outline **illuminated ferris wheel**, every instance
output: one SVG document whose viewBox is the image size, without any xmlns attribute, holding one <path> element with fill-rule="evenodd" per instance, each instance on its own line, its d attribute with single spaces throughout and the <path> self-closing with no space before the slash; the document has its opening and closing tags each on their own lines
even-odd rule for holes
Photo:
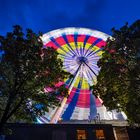
<svg viewBox="0 0 140 140">
<path fill-rule="evenodd" d="M 58 53 L 60 55 L 58 56 L 63 62 L 63 69 L 66 71 L 71 73 L 74 77 L 70 79 L 64 79 L 65 84 L 69 89 L 69 94 L 68 98 L 64 98 L 61 103 L 61 106 L 53 110 L 53 109 L 48 113 L 40 118 L 39 121 L 44 123 L 48 121 L 52 123 L 56 123 L 59 119 L 60 118 L 65 121 L 72 120 L 81 120 L 94 119 L 96 116 L 100 107 L 102 107 L 102 102 L 100 98 L 95 98 L 90 89 L 92 85 L 96 84 L 97 81 L 96 78 L 100 70 L 97 64 L 98 61 L 102 55 L 102 50 L 105 45 L 106 45 L 106 40 L 110 36 L 106 34 L 96 30 L 92 30 L 84 28 L 63 28 L 65 29 L 60 29 L 49 32 L 43 35 L 42 39 L 45 47 L 51 47 L 55 49 Z"/>
</svg>

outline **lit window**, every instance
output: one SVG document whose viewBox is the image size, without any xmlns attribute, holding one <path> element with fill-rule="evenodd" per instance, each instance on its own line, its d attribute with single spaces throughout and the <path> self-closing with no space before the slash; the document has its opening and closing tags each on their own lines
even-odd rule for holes
<svg viewBox="0 0 140 140">
<path fill-rule="evenodd" d="M 105 140 L 105 138 L 104 133 L 102 129 L 98 130 L 96 130 L 96 136 L 97 140 Z"/>
<path fill-rule="evenodd" d="M 84 130 L 77 130 L 77 140 L 86 140 L 86 131 Z"/>
</svg>

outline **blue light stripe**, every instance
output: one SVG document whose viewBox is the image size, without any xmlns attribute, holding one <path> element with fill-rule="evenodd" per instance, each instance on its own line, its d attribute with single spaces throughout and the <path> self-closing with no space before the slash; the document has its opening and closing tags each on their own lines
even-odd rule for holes
<svg viewBox="0 0 140 140">
<path fill-rule="evenodd" d="M 76 46 L 77 46 L 77 42 L 78 34 L 76 31 L 74 34 L 74 41 Z"/>
<path fill-rule="evenodd" d="M 67 54 L 67 52 L 59 45 L 55 39 L 56 38 L 50 37 L 50 39 L 55 45 L 61 49 Z"/>
<path fill-rule="evenodd" d="M 76 48 L 76 49 L 78 56 L 80 56 L 78 50 L 78 46 L 77 48 L 78 44 L 77 45 L 78 41 L 77 43 L 78 33 L 76 31 L 74 34 L 74 40 Z"/>
<path fill-rule="evenodd" d="M 88 35 L 87 34 L 84 40 L 83 49 L 82 57 L 84 54 L 85 48 L 87 41 L 88 40 L 90 36 Z"/>
<path fill-rule="evenodd" d="M 69 47 L 68 50 L 69 48 L 69 52 L 70 50 L 72 54 L 73 53 L 75 56 L 76 54 L 74 50 L 73 50 L 69 42 L 68 41 L 67 36 L 64 32 L 62 35 L 62 36 L 65 42 Z"/>
<path fill-rule="evenodd" d="M 95 51 L 90 52 L 87 56 L 90 56 L 95 54 L 103 50 L 103 48 L 100 48 L 100 49 L 94 52 Z"/>
<path fill-rule="evenodd" d="M 62 116 L 62 119 L 66 121 L 70 120 L 71 117 L 77 103 L 80 91 L 82 83 L 81 81 L 82 81 L 81 79 L 78 85 L 78 87 L 73 97 L 71 102 L 70 103 Z"/>
<path fill-rule="evenodd" d="M 95 103 L 96 98 L 95 97 L 92 93 L 92 92 L 91 90 L 90 97 L 90 114 L 89 118 L 90 120 L 95 119 L 95 118 L 97 114 L 96 101 Z"/>
<path fill-rule="evenodd" d="M 71 80 L 70 78 L 65 82 L 66 85 L 70 85 L 69 84 Z"/>
<path fill-rule="evenodd" d="M 94 47 L 95 45 L 101 41 L 103 40 L 99 38 L 94 42 L 93 42 L 91 46 L 87 49 L 84 55 L 85 57 L 86 55 L 90 49 Z"/>
</svg>

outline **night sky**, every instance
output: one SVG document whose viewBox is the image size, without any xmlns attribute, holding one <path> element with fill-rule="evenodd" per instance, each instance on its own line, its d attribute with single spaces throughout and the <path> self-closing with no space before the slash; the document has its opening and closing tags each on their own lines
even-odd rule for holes
<svg viewBox="0 0 140 140">
<path fill-rule="evenodd" d="M 85 27 L 102 31 L 111 35 L 111 28 L 113 27 L 118 28 L 122 26 L 127 22 L 130 24 L 134 22 L 135 20 L 140 19 L 140 0 L 0 0 L 0 34 L 4 36 L 6 32 L 11 31 L 13 25 L 17 24 L 21 25 L 24 29 L 26 28 L 30 28 L 34 30 L 36 32 L 41 31 L 44 33 L 48 32 L 48 31 L 60 28 L 67 27 Z"/>
</svg>

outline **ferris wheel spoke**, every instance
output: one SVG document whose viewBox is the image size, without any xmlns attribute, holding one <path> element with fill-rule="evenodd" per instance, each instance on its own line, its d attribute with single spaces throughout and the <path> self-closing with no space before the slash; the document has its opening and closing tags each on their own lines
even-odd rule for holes
<svg viewBox="0 0 140 140">
<path fill-rule="evenodd" d="M 67 38 L 67 35 L 63 33 L 63 35 L 62 35 L 64 39 L 64 40 L 69 47 L 71 51 L 72 51 L 74 55 L 76 55 L 75 51 L 74 51 L 69 42 Z"/>
<path fill-rule="evenodd" d="M 96 65 L 99 59 L 91 58 L 89 59 L 88 60 L 88 61 L 93 62 L 93 61 L 96 62 Z"/>
<path fill-rule="evenodd" d="M 87 60 L 91 63 L 96 63 L 96 65 L 99 59 L 95 58 L 91 58 Z"/>
<path fill-rule="evenodd" d="M 86 35 L 85 39 L 84 40 L 83 47 L 83 51 L 82 56 L 84 56 L 85 51 L 85 47 L 87 42 L 90 37 L 90 35 Z"/>
<path fill-rule="evenodd" d="M 89 81 L 88 70 L 86 69 L 84 69 L 83 73 L 84 77 L 87 81 L 88 83 Z"/>
<path fill-rule="evenodd" d="M 69 88 L 71 86 L 75 78 L 75 76 L 76 78 L 79 73 L 79 71 L 81 67 L 82 63 L 81 63 L 77 69 L 74 74 L 74 76 L 72 80 L 69 85 Z"/>
<path fill-rule="evenodd" d="M 92 51 L 86 55 L 88 57 L 96 54 L 103 50 L 101 47 L 100 49 L 99 49 L 96 51 Z"/>
<path fill-rule="evenodd" d="M 79 57 L 80 56 L 82 56 L 82 45 L 80 45 L 77 50 L 78 50 Z"/>
<path fill-rule="evenodd" d="M 61 58 L 59 59 L 64 60 L 65 56 L 64 54 L 60 54 L 59 52 L 58 58 Z"/>
<path fill-rule="evenodd" d="M 78 40 L 77 42 L 78 36 L 78 32 L 75 32 L 74 35 L 74 40 L 76 48 L 77 55 L 80 56 L 79 49 L 77 49 L 81 47 L 79 46 L 78 48 Z"/>
<path fill-rule="evenodd" d="M 59 53 L 59 56 L 64 57 L 65 57 L 65 55 L 61 53 Z"/>
<path fill-rule="evenodd" d="M 84 55 L 85 57 L 86 55 L 89 51 L 90 50 L 95 46 L 97 45 L 95 44 L 97 44 L 101 41 L 103 40 L 99 38 L 100 39 L 98 39 L 94 42 L 93 43 L 86 51 Z"/>
<path fill-rule="evenodd" d="M 88 79 L 91 79 L 93 77 L 93 73 L 92 75 L 91 73 L 88 69 L 87 71 Z"/>
<path fill-rule="evenodd" d="M 61 47 L 62 46 L 58 44 L 54 37 L 51 37 L 50 39 L 59 49 L 60 47 L 62 51 L 63 50 L 66 54 L 67 52 Z"/>
<path fill-rule="evenodd" d="M 88 60 L 97 60 L 95 59 L 99 60 L 101 58 L 96 54 L 95 54 L 91 56 L 87 56 Z"/>
<path fill-rule="evenodd" d="M 86 67 L 85 70 L 85 75 L 87 75 L 87 79 L 86 77 L 88 83 L 89 82 L 91 84 L 93 84 L 94 79 L 92 78 L 96 75 L 93 76 L 93 71 L 92 73 L 88 67 Z M 90 82 L 91 80 L 92 82 L 93 83 Z"/>
<path fill-rule="evenodd" d="M 76 47 L 76 51 L 78 58 L 80 55 L 79 50 L 77 45 Z"/>
<path fill-rule="evenodd" d="M 67 63 L 67 61 L 64 65 L 63 63 L 63 66 L 66 66 L 70 68 L 71 69 L 75 70 L 76 67 L 77 69 L 78 65 L 79 64 L 75 64 L 70 62 Z"/>
<path fill-rule="evenodd" d="M 95 76 L 97 76 L 95 72 L 92 70 L 88 64 L 84 62 L 85 65 L 92 71 Z"/>
<path fill-rule="evenodd" d="M 74 55 L 70 53 L 73 53 L 70 51 L 68 52 L 62 47 L 61 46 L 55 39 L 56 38 L 51 37 L 50 40 L 60 49 L 65 53 L 63 54 L 66 54 L 70 56 L 72 56 Z"/>
<path fill-rule="evenodd" d="M 64 69 L 68 70 L 71 74 L 74 74 L 75 73 L 75 69 L 78 67 L 73 65 L 71 68 L 67 65 L 66 66 L 65 64 Z"/>
<path fill-rule="evenodd" d="M 100 68 L 96 65 L 98 64 L 91 63 L 91 65 L 93 68 L 94 69 L 98 69 Z"/>
<path fill-rule="evenodd" d="M 71 50 L 68 44 L 67 50 L 68 48 L 69 52 L 71 52 L 72 55 L 70 56 L 75 56 L 76 55 L 75 51 Z"/>
<path fill-rule="evenodd" d="M 93 73 L 92 75 L 90 71 L 87 71 L 88 79 L 89 79 L 88 82 L 90 85 L 90 86 L 93 85 L 93 81 L 94 81 L 93 77 Z"/>
</svg>

